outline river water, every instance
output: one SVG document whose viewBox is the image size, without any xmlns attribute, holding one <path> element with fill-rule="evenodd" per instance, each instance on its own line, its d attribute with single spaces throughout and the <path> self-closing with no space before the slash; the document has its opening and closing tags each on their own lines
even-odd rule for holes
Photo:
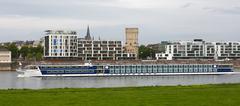
<svg viewBox="0 0 240 106">
<path fill-rule="evenodd" d="M 150 86 L 163 86 L 184 85 L 189 85 L 208 84 L 232 83 L 240 83 L 240 74 L 232 75 L 190 75 L 168 76 L 133 76 L 111 77 L 38 77 L 22 78 L 18 78 L 16 72 L 5 71 L 1 71 L 3 72 L 0 72 L 0 89 L 20 89 L 24 88 L 29 89 L 33 89 L 54 88 L 94 88 L 115 87 L 129 87 Z"/>
</svg>

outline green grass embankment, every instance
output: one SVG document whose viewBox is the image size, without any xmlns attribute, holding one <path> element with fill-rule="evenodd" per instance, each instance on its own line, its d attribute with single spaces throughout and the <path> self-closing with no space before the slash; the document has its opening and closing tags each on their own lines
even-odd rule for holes
<svg viewBox="0 0 240 106">
<path fill-rule="evenodd" d="M 15 106 L 13 105 L 20 106 L 147 106 L 151 105 L 156 106 L 240 106 L 240 84 L 224 84 L 220 85 L 207 85 L 185 86 L 159 87 L 147 87 L 125 88 L 103 88 L 97 89 L 93 88 L 87 89 L 53 89 L 31 90 L 0 90 L 0 106 Z"/>
</svg>

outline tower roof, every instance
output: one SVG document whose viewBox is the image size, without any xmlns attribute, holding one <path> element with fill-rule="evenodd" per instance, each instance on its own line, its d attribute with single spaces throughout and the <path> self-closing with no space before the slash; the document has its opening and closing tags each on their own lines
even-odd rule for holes
<svg viewBox="0 0 240 106">
<path fill-rule="evenodd" d="M 87 28 L 87 33 L 85 37 L 85 40 L 91 40 L 91 38 L 89 26 Z"/>
</svg>

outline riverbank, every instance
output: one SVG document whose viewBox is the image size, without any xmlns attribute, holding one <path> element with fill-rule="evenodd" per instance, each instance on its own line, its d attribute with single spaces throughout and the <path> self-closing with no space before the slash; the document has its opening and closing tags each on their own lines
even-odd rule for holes
<svg viewBox="0 0 240 106">
<path fill-rule="evenodd" d="M 6 71 L 4 70 L 8 71 L 11 71 L 11 63 L 0 63 L 0 71 Z"/>
<path fill-rule="evenodd" d="M 0 90 L 0 106 L 11 106 L 15 105 L 22 106 L 46 106 L 44 105 L 53 106 L 76 106 L 80 105 L 95 106 L 113 106 L 111 105 L 120 106 L 140 106 L 151 105 L 158 106 L 162 105 L 171 106 L 240 106 L 240 97 L 239 99 L 240 92 L 240 84 L 221 84 L 219 85 L 205 85 L 183 86 L 176 86 L 154 87 L 147 87 L 125 88 L 102 88 L 72 89 L 68 88 L 64 89 L 53 89 L 31 90 Z"/>
<path fill-rule="evenodd" d="M 188 59 L 190 60 L 94 60 L 90 62 L 93 64 L 103 64 L 107 65 L 112 64 L 121 64 L 119 65 L 126 64 L 160 64 L 232 64 L 235 69 L 240 70 L 240 60 L 235 60 L 223 61 L 205 60 L 194 60 Z M 83 64 L 86 62 L 82 60 L 75 61 L 71 60 L 46 60 L 44 61 L 14 61 L 11 65 L 11 70 L 14 71 L 19 67 L 19 64 L 17 63 L 21 62 L 23 66 L 23 67 L 27 65 L 34 64 L 77 64 L 75 65 Z"/>
</svg>

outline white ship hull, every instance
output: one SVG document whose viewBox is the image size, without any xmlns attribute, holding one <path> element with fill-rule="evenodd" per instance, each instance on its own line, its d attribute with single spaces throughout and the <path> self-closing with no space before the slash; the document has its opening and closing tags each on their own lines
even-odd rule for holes
<svg viewBox="0 0 240 106">
<path fill-rule="evenodd" d="M 94 65 L 96 66 L 88 65 L 45 65 L 33 66 L 31 65 L 26 68 L 28 69 L 19 69 L 17 70 L 18 74 L 18 77 L 51 77 L 55 76 L 64 77 L 83 77 L 100 76 L 98 77 L 105 76 L 159 76 L 180 75 L 213 75 L 234 74 L 240 74 L 237 72 L 233 72 L 232 65 L 199 65 L 193 64 L 195 65 L 188 65 L 177 64 L 173 65 L 112 65 L 108 66 L 98 65 L 100 66 Z"/>
<path fill-rule="evenodd" d="M 144 73 L 136 74 L 64 74 L 48 75 L 43 75 L 40 73 L 35 73 L 31 72 L 27 73 L 26 72 L 22 74 L 18 74 L 18 77 L 103 77 L 107 76 L 105 77 L 118 76 L 169 76 L 186 75 L 225 75 L 240 74 L 240 72 L 219 72 L 197 73 L 146 73 L 142 74 Z"/>
</svg>

